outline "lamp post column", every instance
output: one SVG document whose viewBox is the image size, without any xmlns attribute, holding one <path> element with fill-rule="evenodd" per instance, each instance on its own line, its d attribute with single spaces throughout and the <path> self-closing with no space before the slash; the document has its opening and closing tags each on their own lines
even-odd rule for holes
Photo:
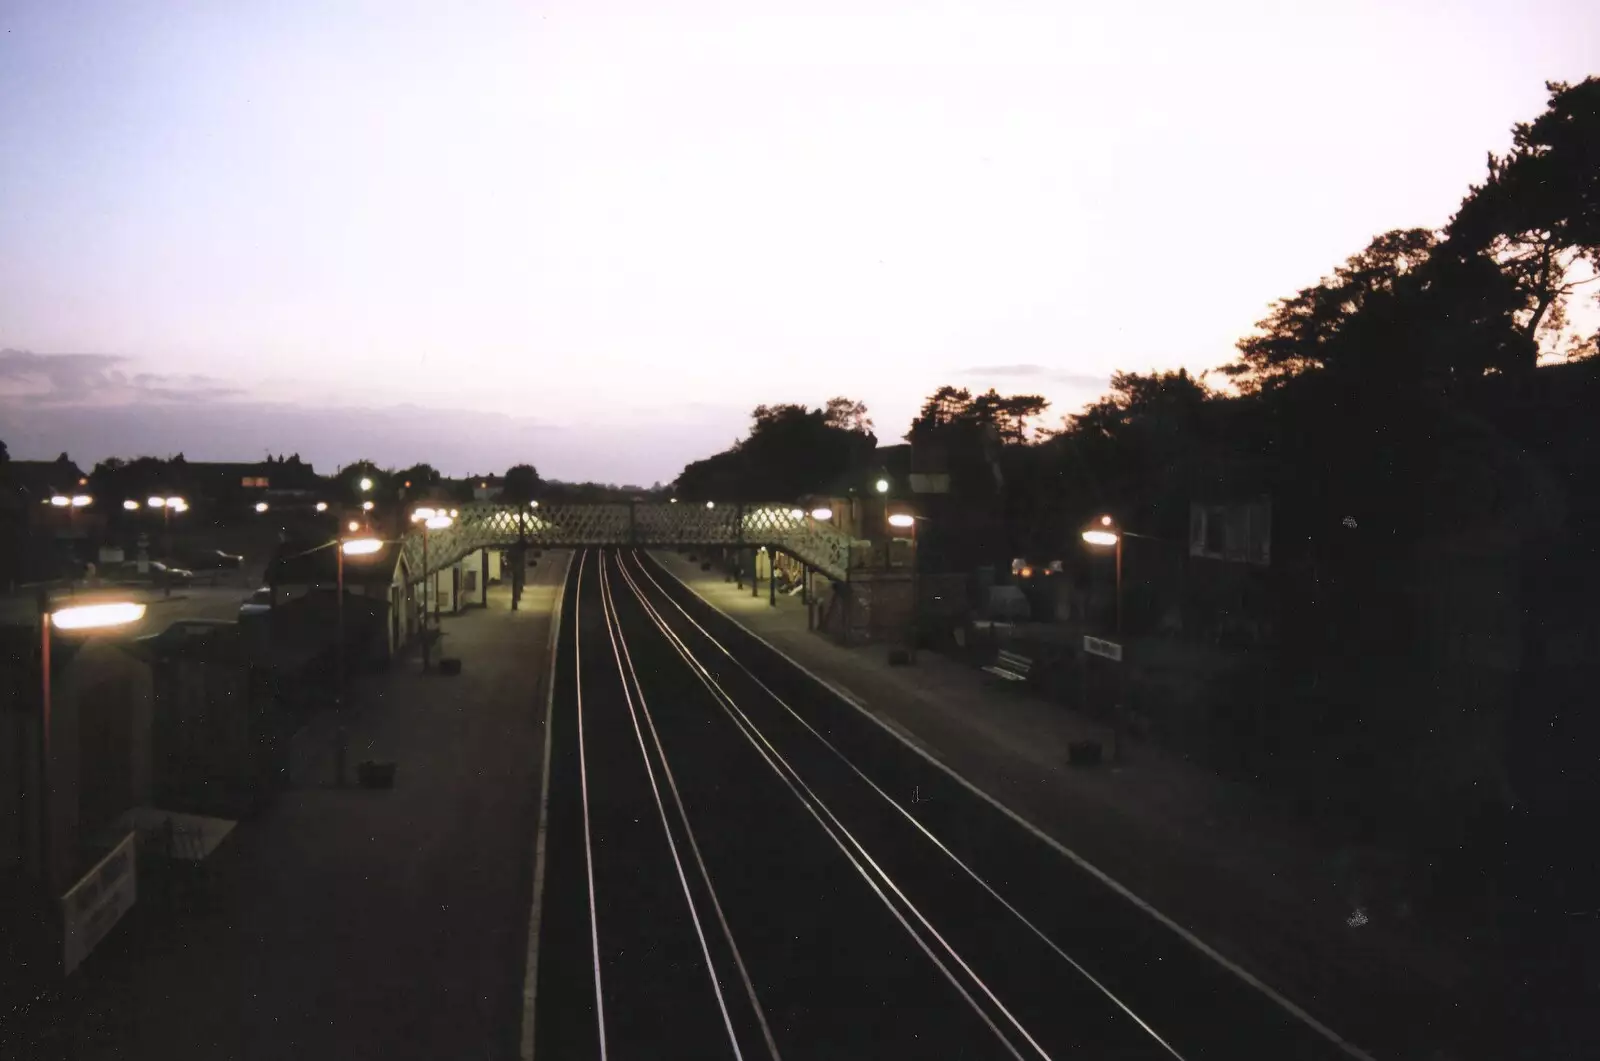
<svg viewBox="0 0 1600 1061">
<path fill-rule="evenodd" d="M 1115 629 L 1120 643 L 1123 630 L 1123 597 L 1122 593 L 1123 551 L 1123 540 L 1126 533 L 1118 533 L 1115 548 Z"/>
<path fill-rule="evenodd" d="M 428 600 L 431 587 L 429 581 L 432 576 L 429 571 L 429 529 L 425 520 L 423 526 L 423 589 L 421 607 L 422 612 L 420 625 L 422 640 L 423 668 L 427 670 L 430 666 L 430 649 L 428 625 Z"/>
<path fill-rule="evenodd" d="M 337 658 L 338 669 L 336 692 L 336 706 L 342 708 L 345 702 L 346 676 L 345 596 L 344 577 L 344 550 L 341 543 L 336 545 L 337 561 Z"/>
<path fill-rule="evenodd" d="M 51 810 L 52 806 L 51 792 L 53 777 L 52 747 L 51 620 L 47 606 L 42 596 L 40 602 L 41 658 L 41 720 L 39 798 L 39 836 L 38 845 L 41 877 L 51 897 L 56 894 L 53 855 Z"/>
</svg>

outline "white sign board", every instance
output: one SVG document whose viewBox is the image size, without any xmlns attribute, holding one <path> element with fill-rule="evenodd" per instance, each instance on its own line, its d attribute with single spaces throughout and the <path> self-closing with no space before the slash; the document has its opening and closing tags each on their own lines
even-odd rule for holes
<svg viewBox="0 0 1600 1061">
<path fill-rule="evenodd" d="M 63 975 L 69 975 L 131 907 L 136 899 L 136 834 L 130 833 L 62 898 L 64 932 Z"/>
<path fill-rule="evenodd" d="M 1099 656 L 1120 662 L 1123 650 L 1121 644 L 1085 635 L 1083 642 L 1083 646 L 1086 653 Z"/>
</svg>

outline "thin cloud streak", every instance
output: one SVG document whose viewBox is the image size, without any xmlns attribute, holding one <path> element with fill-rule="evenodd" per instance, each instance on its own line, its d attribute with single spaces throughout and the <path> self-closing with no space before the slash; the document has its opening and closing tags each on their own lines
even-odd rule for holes
<svg viewBox="0 0 1600 1061">
<path fill-rule="evenodd" d="M 425 461 L 452 475 L 481 474 L 528 461 L 552 478 L 628 482 L 644 485 L 673 479 L 684 465 L 722 447 L 748 425 L 749 410 L 732 404 L 689 402 L 677 407 L 623 406 L 604 418 L 563 420 L 403 402 L 363 406 L 246 399 L 247 391 L 211 377 L 122 371 L 133 359 L 110 354 L 49 354 L 0 349 L 0 412 L 5 415 L 5 440 L 14 457 L 51 457 L 65 451 L 89 465 L 108 456 L 169 455 L 181 452 L 193 460 L 248 460 L 267 454 L 298 453 L 318 466 L 333 467 L 366 457 L 395 468 Z"/>
<path fill-rule="evenodd" d="M 1009 380 L 1015 379 L 1030 380 L 1076 387 L 1106 387 L 1110 384 L 1108 375 L 1067 371 L 1036 364 L 1021 363 L 983 366 L 976 366 L 960 370 L 957 376 Z"/>
<path fill-rule="evenodd" d="M 64 407 L 80 405 L 151 404 L 181 404 L 219 400 L 244 394 L 243 390 L 202 374 L 169 375 L 145 372 L 130 375 L 121 369 L 132 360 L 118 355 L 91 353 L 41 354 L 24 350 L 0 349 L 0 407 L 22 404 L 37 407 Z"/>
</svg>

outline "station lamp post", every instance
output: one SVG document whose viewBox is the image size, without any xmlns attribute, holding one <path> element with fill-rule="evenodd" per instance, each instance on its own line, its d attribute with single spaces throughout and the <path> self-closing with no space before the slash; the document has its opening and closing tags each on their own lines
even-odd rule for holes
<svg viewBox="0 0 1600 1061">
<path fill-rule="evenodd" d="M 53 777 L 52 735 L 53 711 L 51 676 L 52 631 L 84 633 L 121 627 L 139 621 L 145 613 L 146 605 L 131 601 L 113 600 L 54 607 L 46 594 L 39 595 L 41 684 L 39 846 L 41 876 L 52 895 L 56 893 L 56 876 L 52 844 L 53 824 L 51 816 Z"/>
<path fill-rule="evenodd" d="M 1089 545 L 1102 548 L 1114 548 L 1115 578 L 1115 633 L 1120 652 L 1123 632 L 1123 539 L 1130 536 L 1147 537 L 1142 535 L 1132 535 L 1118 527 L 1111 515 L 1102 515 L 1093 525 L 1082 532 L 1081 537 Z M 1121 761 L 1122 702 L 1125 697 L 1126 677 L 1125 666 L 1118 657 L 1116 702 L 1112 706 L 1112 761 Z M 1084 656 L 1084 695 L 1086 708 L 1088 693 L 1087 660 Z"/>
<path fill-rule="evenodd" d="M 1115 551 L 1115 631 L 1120 640 L 1122 633 L 1122 580 L 1123 534 L 1116 526 L 1111 516 L 1103 515 L 1097 521 L 1095 525 L 1083 531 L 1081 536 L 1086 543 L 1098 547 L 1113 547 Z"/>
<path fill-rule="evenodd" d="M 78 509 L 86 507 L 93 503 L 93 499 L 90 495 L 80 494 L 70 495 L 55 494 L 48 499 L 48 503 L 54 508 L 67 508 L 69 527 L 75 526 L 75 514 Z"/>
<path fill-rule="evenodd" d="M 145 500 L 148 507 L 154 509 L 159 509 L 162 513 L 164 528 L 170 524 L 170 515 L 174 513 L 180 514 L 188 510 L 186 499 L 177 496 L 165 497 L 152 495 Z"/>
<path fill-rule="evenodd" d="M 915 663 L 917 648 L 917 617 L 920 607 L 920 593 L 916 549 L 916 528 L 918 517 L 904 509 L 891 512 L 885 517 L 892 536 L 897 531 L 909 532 L 907 536 L 911 544 L 911 583 L 912 599 L 908 623 L 909 631 L 907 654 L 909 662 Z M 890 566 L 892 539 L 886 543 L 886 569 Z"/>
<path fill-rule="evenodd" d="M 185 499 L 180 496 L 162 496 L 152 495 L 145 500 L 148 508 L 161 510 L 163 530 L 161 547 L 164 552 L 170 554 L 172 550 L 170 523 L 172 514 L 181 514 L 189 509 Z"/>
<path fill-rule="evenodd" d="M 338 675 L 336 706 L 343 708 L 345 701 L 347 676 L 346 665 L 345 591 L 344 578 L 345 557 L 371 555 L 381 550 L 384 544 L 381 540 L 369 537 L 358 537 L 340 540 L 337 555 L 337 585 L 338 605 L 337 609 Z M 341 783 L 343 778 L 341 769 Z"/>
<path fill-rule="evenodd" d="M 425 670 L 430 666 L 430 648 L 427 623 L 428 599 L 432 597 L 435 603 L 435 629 L 438 629 L 437 598 L 436 587 L 431 584 L 434 575 L 430 572 L 428 559 L 430 531 L 449 528 L 454 522 L 455 510 L 447 511 L 425 507 L 414 510 L 410 520 L 421 524 L 423 535 L 423 552 L 424 588 L 421 631 L 422 635 L 423 665 Z"/>
</svg>

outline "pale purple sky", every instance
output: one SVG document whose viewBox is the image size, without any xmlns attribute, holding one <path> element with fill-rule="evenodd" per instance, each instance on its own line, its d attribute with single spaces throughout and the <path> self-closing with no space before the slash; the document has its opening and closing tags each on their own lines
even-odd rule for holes
<svg viewBox="0 0 1600 1061">
<path fill-rule="evenodd" d="M 416 3 L 398 0 L 7 0 L 0 12 L 0 329 L 0 434 L 17 457 L 184 452 L 197 460 L 296 451 L 324 466 L 367 456 L 396 466 L 425 458 L 458 475 L 530 460 L 547 476 L 652 482 L 733 441 L 756 403 L 854 396 L 869 403 L 882 438 L 896 441 L 925 394 L 943 383 L 1044 392 L 1064 414 L 1101 394 L 1111 370 L 1217 366 L 1267 308 L 1391 227 L 1442 224 L 1515 123 L 1543 109 L 1546 79 L 1578 80 L 1600 68 L 1600 4 L 1571 0 L 1307 4 L 1165 0 L 1139 5 L 871 0 Z"/>
</svg>

